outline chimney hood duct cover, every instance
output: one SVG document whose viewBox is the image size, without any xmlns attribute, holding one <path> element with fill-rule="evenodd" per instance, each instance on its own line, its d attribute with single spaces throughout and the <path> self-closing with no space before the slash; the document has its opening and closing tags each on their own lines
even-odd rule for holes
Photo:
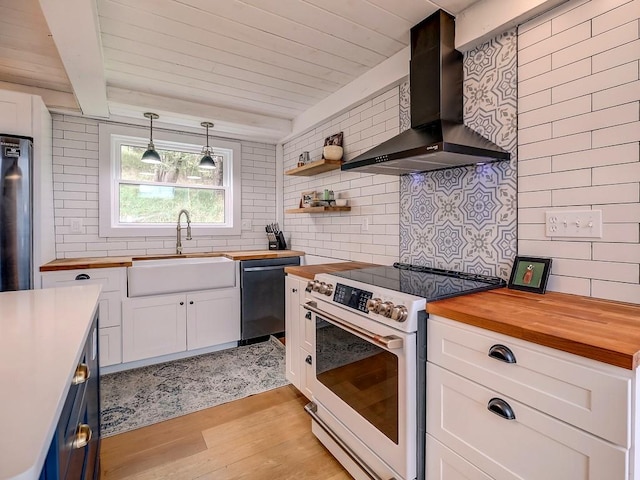
<svg viewBox="0 0 640 480">
<path fill-rule="evenodd" d="M 463 56 L 454 47 L 455 25 L 454 18 L 443 10 L 439 10 L 411 29 L 410 95 L 411 99 L 411 128 L 343 164 L 342 170 L 355 170 L 359 172 L 400 175 L 510 159 L 511 154 L 463 124 Z"/>
</svg>

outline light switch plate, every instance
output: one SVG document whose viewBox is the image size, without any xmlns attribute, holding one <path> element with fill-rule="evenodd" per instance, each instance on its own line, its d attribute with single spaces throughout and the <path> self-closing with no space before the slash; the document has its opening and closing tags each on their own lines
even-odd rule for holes
<svg viewBox="0 0 640 480">
<path fill-rule="evenodd" d="M 70 233 L 75 234 L 79 234 L 83 233 L 82 230 L 83 224 L 82 219 L 78 218 L 72 218 L 70 224 Z"/>
<path fill-rule="evenodd" d="M 250 219 L 243 219 L 241 224 L 242 226 L 242 230 L 251 230 L 252 228 L 252 220 Z"/>
<path fill-rule="evenodd" d="M 584 238 L 602 238 L 602 210 L 562 210 L 560 211 L 545 211 L 545 229 L 547 237 Z"/>
</svg>

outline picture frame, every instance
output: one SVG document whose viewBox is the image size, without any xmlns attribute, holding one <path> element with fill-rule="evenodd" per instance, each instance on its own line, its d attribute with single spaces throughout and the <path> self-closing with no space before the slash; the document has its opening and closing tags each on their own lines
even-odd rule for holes
<svg viewBox="0 0 640 480">
<path fill-rule="evenodd" d="M 552 259 L 548 258 L 517 256 L 516 255 L 508 284 L 508 288 L 540 294 L 544 294 L 545 292 L 551 268 Z"/>
<path fill-rule="evenodd" d="M 316 200 L 316 192 L 314 191 L 307 191 L 301 193 L 300 208 L 307 208 L 313 206 L 313 204 Z"/>
<path fill-rule="evenodd" d="M 340 132 L 325 138 L 324 142 L 324 146 L 334 145 L 338 146 L 342 146 L 343 140 L 343 132 Z"/>
</svg>

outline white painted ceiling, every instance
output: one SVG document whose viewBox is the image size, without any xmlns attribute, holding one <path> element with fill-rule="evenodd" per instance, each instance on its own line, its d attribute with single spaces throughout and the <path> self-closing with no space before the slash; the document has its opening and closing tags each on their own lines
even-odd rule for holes
<svg viewBox="0 0 640 480">
<path fill-rule="evenodd" d="M 102 80 L 110 115 L 142 118 L 142 112 L 153 108 L 176 118 L 182 116 L 185 123 L 208 120 L 221 124 L 274 125 L 273 131 L 285 131 L 289 121 L 408 45 L 410 28 L 440 7 L 455 15 L 477 0 L 101 0 L 97 0 L 97 46 L 102 48 Z M 86 98 L 77 88 L 84 78 L 78 55 L 87 36 L 65 44 L 63 36 L 69 32 L 75 12 L 84 8 L 85 0 L 65 1 L 65 7 L 55 0 L 0 0 L 0 81 L 65 93 L 74 92 L 85 114 L 91 115 Z M 67 110 L 74 107 L 68 103 L 56 107 Z M 78 24 L 90 24 L 79 17 Z"/>
</svg>

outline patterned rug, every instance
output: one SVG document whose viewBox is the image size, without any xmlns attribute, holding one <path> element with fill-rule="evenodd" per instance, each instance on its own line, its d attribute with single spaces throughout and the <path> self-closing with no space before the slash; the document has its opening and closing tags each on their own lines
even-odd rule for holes
<svg viewBox="0 0 640 480">
<path fill-rule="evenodd" d="M 101 432 L 103 436 L 110 436 L 153 424 L 176 417 L 283 386 L 289 383 L 285 378 L 285 347 L 276 339 L 272 336 L 268 341 L 198 356 L 101 376 Z"/>
</svg>

